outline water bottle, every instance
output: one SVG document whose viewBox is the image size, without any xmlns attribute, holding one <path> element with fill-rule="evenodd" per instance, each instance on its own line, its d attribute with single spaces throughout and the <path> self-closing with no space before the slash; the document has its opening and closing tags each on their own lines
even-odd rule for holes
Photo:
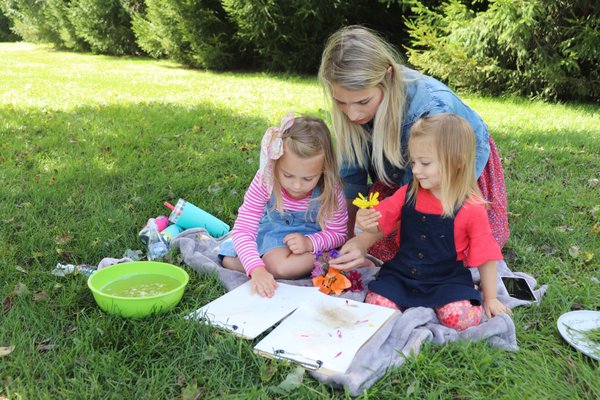
<svg viewBox="0 0 600 400">
<path fill-rule="evenodd" d="M 163 215 L 154 218 L 154 221 L 157 227 L 159 232 L 162 232 L 168 226 L 169 222 L 168 218 Z M 148 224 L 151 218 L 147 222 L 145 226 L 139 231 L 138 236 L 143 245 L 148 245 L 148 238 L 149 226 Z"/>
<path fill-rule="evenodd" d="M 160 258 L 165 255 L 168 251 L 168 247 L 160 233 L 154 218 L 151 218 L 148 223 L 148 259 L 152 261 Z"/>
</svg>

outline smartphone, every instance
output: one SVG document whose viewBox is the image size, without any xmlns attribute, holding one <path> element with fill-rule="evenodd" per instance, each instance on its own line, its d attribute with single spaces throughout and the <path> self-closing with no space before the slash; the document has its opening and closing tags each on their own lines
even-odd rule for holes
<svg viewBox="0 0 600 400">
<path fill-rule="evenodd" d="M 529 284 L 525 278 L 517 277 L 501 277 L 502 280 L 510 296 L 522 300 L 533 301 L 537 301 L 535 294 Z"/>
</svg>

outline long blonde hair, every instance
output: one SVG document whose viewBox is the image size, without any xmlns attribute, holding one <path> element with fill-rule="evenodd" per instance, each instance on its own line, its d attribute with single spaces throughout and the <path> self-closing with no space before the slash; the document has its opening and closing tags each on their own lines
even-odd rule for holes
<svg viewBox="0 0 600 400">
<path fill-rule="evenodd" d="M 318 199 L 320 205 L 316 221 L 323 230 L 325 229 L 325 222 L 332 217 L 339 207 L 336 191 L 341 189 L 342 184 L 338 170 L 338 166 L 330 132 L 326 124 L 320 118 L 306 116 L 295 118 L 292 126 L 282 133 L 285 151 L 290 151 L 299 157 L 306 158 L 323 155 L 323 169 L 322 174 L 317 185 L 321 192 Z M 280 211 L 284 208 L 281 192 L 281 186 L 277 178 L 277 174 L 274 174 L 274 180 L 275 208 Z M 275 159 L 273 169 L 277 171 L 277 163 Z"/>
<path fill-rule="evenodd" d="M 442 204 L 444 217 L 453 217 L 456 209 L 462 205 L 467 199 L 473 199 L 477 202 L 485 203 L 477 183 L 475 162 L 476 158 L 476 147 L 474 131 L 468 121 L 459 115 L 448 113 L 442 113 L 420 118 L 412 126 L 408 143 L 410 153 L 411 144 L 416 140 L 425 138 L 429 140 L 439 160 L 440 166 L 440 176 L 441 196 L 440 200 Z M 409 199 L 413 202 L 420 185 L 418 180 L 415 176 L 409 190 Z"/>
<path fill-rule="evenodd" d="M 355 159 L 363 168 L 368 168 L 370 162 L 367 158 L 367 146 L 372 140 L 372 161 L 378 177 L 389 186 L 392 182 L 385 172 L 384 163 L 386 159 L 394 166 L 400 168 L 404 166 L 404 159 L 402 154 L 401 131 L 404 115 L 406 95 L 399 55 L 393 47 L 375 32 L 361 26 L 349 26 L 339 30 L 330 36 L 323 52 L 319 72 L 319 80 L 330 106 L 334 135 L 336 139 L 336 152 L 341 162 Z M 333 102 L 333 85 L 354 91 L 379 87 L 383 92 L 383 98 L 376 112 L 371 138 L 362 126 L 351 121 Z"/>
</svg>

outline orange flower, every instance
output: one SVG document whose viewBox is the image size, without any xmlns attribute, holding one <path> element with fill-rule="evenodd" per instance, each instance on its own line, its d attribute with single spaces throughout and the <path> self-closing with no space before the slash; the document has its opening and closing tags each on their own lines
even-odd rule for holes
<svg viewBox="0 0 600 400">
<path fill-rule="evenodd" d="M 329 267 L 327 272 L 325 276 L 320 276 L 313 278 L 313 285 L 319 287 L 319 291 L 325 294 L 329 294 L 333 292 L 337 295 L 339 295 L 346 289 L 351 287 L 351 283 L 349 279 L 337 269 Z"/>
</svg>

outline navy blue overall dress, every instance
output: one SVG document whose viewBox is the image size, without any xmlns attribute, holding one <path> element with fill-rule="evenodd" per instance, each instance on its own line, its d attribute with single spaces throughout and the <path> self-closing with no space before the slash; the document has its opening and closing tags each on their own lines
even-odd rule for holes
<svg viewBox="0 0 600 400">
<path fill-rule="evenodd" d="M 454 218 L 445 218 L 440 215 L 422 213 L 415 210 L 416 199 L 408 201 L 408 190 L 402 210 L 401 236 L 399 251 L 393 259 L 383 264 L 377 278 L 369 284 L 369 290 L 387 298 L 401 307 L 439 307 L 455 301 L 470 300 L 473 305 L 481 305 L 481 293 L 475 289 L 471 274 L 461 261 L 457 261 L 457 256 L 454 238 Z M 455 212 L 455 218 L 460 209 Z"/>
</svg>

